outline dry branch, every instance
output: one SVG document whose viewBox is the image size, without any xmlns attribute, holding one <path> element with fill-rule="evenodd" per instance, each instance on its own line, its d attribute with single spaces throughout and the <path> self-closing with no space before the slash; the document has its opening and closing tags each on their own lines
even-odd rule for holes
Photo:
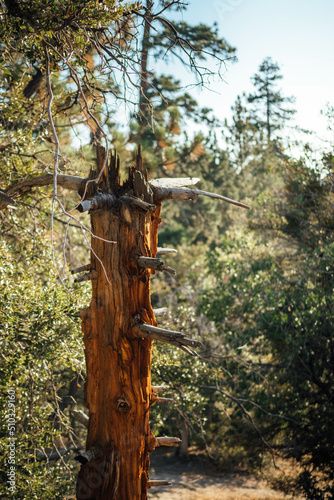
<svg viewBox="0 0 334 500">
<path fill-rule="evenodd" d="M 5 208 L 8 205 L 14 205 L 16 204 L 15 200 L 14 200 L 1 191 L 0 192 L 0 205 L 2 209 L 2 203 Z"/>
<path fill-rule="evenodd" d="M 143 256 L 139 256 L 137 259 L 138 266 L 144 268 L 152 269 L 160 271 L 165 271 L 169 273 L 169 274 L 176 275 L 176 271 L 170 267 L 165 265 L 164 265 L 163 261 L 158 258 L 155 258 Z"/>
<path fill-rule="evenodd" d="M 15 198 L 30 192 L 33 188 L 45 186 L 52 185 L 54 180 L 53 174 L 46 174 L 41 176 L 29 178 L 19 182 L 11 186 L 7 189 L 5 193 L 7 196 Z M 57 175 L 57 184 L 62 187 L 69 190 L 78 191 L 85 183 L 88 180 L 77 176 L 61 175 Z M 8 203 L 0 199 L 0 209 L 5 208 Z"/>
<path fill-rule="evenodd" d="M 80 276 L 74 280 L 74 283 L 80 283 L 86 281 L 92 280 L 97 278 L 97 272 L 94 270 L 92 270 L 92 271 L 84 275 Z"/>
<path fill-rule="evenodd" d="M 161 307 L 163 308 L 159 308 L 153 309 L 153 310 L 155 317 L 159 317 L 164 316 L 167 314 L 168 310 L 166 307 Z"/>
<path fill-rule="evenodd" d="M 181 443 L 181 439 L 180 439 L 176 437 L 157 437 L 156 440 L 157 443 L 156 446 L 173 446 L 177 445 Z"/>
<path fill-rule="evenodd" d="M 173 484 L 169 481 L 163 480 L 152 480 L 150 481 L 149 482 L 149 488 L 154 487 L 165 486 Z"/>
<path fill-rule="evenodd" d="M 54 451 L 56 452 L 49 453 L 38 451 L 36 453 L 36 458 L 39 460 L 54 461 L 58 461 L 60 458 L 73 451 L 78 452 L 80 451 L 80 447 L 68 447 L 70 448 Z"/>
<path fill-rule="evenodd" d="M 180 348 L 189 354 L 194 355 L 198 354 L 192 349 L 202 346 L 201 342 L 185 338 L 185 334 L 181 332 L 175 332 L 145 324 L 140 324 L 135 327 L 137 336 L 144 338 L 148 338 L 154 340 L 165 342 Z"/>
<path fill-rule="evenodd" d="M 164 255 L 174 254 L 177 253 L 177 250 L 172 248 L 166 248 L 158 247 L 157 250 L 157 256 Z"/>
<path fill-rule="evenodd" d="M 72 410 L 72 412 L 73 418 L 83 425 L 87 428 L 88 426 L 89 417 L 81 410 Z"/>
<path fill-rule="evenodd" d="M 154 402 L 162 402 L 175 403 L 175 400 L 171 398 L 167 398 L 156 396 L 158 395 L 153 395 L 151 399 L 153 403 Z"/>
<path fill-rule="evenodd" d="M 165 386 L 151 386 L 153 392 L 158 392 L 163 391 L 167 389 Z"/>
<path fill-rule="evenodd" d="M 89 264 L 73 269 L 72 271 L 71 269 L 71 274 L 76 274 L 80 272 L 90 271 L 91 269 L 91 264 Z"/>
<path fill-rule="evenodd" d="M 150 181 L 151 186 L 153 186 L 156 188 L 167 188 L 180 187 L 184 187 L 197 184 L 200 180 L 200 178 L 159 178 Z"/>
<path fill-rule="evenodd" d="M 152 212 L 156 209 L 155 205 L 142 200 L 141 199 L 134 196 L 124 195 L 120 198 L 122 202 L 129 203 L 129 204 L 134 205 L 146 211 Z"/>
<path fill-rule="evenodd" d="M 191 189 L 184 187 L 175 187 L 169 188 L 163 187 L 159 187 L 154 189 L 154 202 L 158 203 L 164 200 L 171 199 L 193 200 L 197 200 L 198 196 L 201 195 L 222 200 L 229 203 L 244 208 L 249 209 L 251 207 L 241 202 L 236 201 L 220 195 L 199 190 Z"/>
</svg>

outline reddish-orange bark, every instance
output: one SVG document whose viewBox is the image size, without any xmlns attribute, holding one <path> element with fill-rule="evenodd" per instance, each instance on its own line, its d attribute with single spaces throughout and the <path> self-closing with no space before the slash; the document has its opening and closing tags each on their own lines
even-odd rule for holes
<svg viewBox="0 0 334 500">
<path fill-rule="evenodd" d="M 92 231 L 95 236 L 92 240 L 91 268 L 96 270 L 97 276 L 92 282 L 92 300 L 89 308 L 82 312 L 82 326 L 84 338 L 87 373 L 85 388 L 85 401 L 90 413 L 86 449 L 92 451 L 94 457 L 81 467 L 77 484 L 77 499 L 82 500 L 110 500 L 143 500 L 147 498 L 149 455 L 156 443 L 149 427 L 149 409 L 152 395 L 150 374 L 152 341 L 136 338 L 133 327 L 136 321 L 156 325 L 150 299 L 150 271 L 138 267 L 136 260 L 137 255 L 155 256 L 157 249 L 157 230 L 159 222 L 159 206 L 153 213 L 118 201 L 110 208 L 99 208 L 91 212 Z M 130 180 L 121 188 L 118 183 L 118 172 L 112 168 L 108 178 L 104 174 L 100 186 L 106 192 L 112 192 L 118 196 L 130 191 L 137 170 L 130 171 Z M 140 189 L 144 191 L 142 198 L 149 197 L 144 171 L 140 176 L 142 187 L 134 187 L 134 194 L 140 197 Z M 137 162 L 138 171 L 142 170 L 141 162 Z M 118 242 L 109 243 L 104 240 Z"/>
</svg>

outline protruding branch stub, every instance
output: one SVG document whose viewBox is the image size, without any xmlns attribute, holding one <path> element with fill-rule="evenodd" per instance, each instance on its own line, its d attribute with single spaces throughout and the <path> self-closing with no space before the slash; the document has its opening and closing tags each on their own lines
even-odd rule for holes
<svg viewBox="0 0 334 500">
<path fill-rule="evenodd" d="M 165 263 L 161 260 L 162 259 L 143 256 L 138 256 L 137 259 L 137 263 L 139 267 L 157 270 L 158 271 L 164 271 L 170 274 L 175 275 L 176 275 L 176 271 L 170 267 L 166 265 L 163 264 Z"/>
<path fill-rule="evenodd" d="M 156 447 L 163 446 L 175 446 L 180 444 L 182 440 L 176 437 L 157 437 L 156 440 Z"/>
<path fill-rule="evenodd" d="M 98 446 L 93 446 L 92 448 L 82 453 L 81 453 L 75 457 L 75 460 L 84 465 L 93 460 L 95 461 L 99 456 L 101 454 L 101 450 Z"/>
<path fill-rule="evenodd" d="M 76 274 L 81 272 L 90 271 L 91 269 L 92 263 L 85 265 L 79 267 L 72 270 L 71 271 L 71 275 Z"/>
<path fill-rule="evenodd" d="M 92 280 L 97 279 L 98 274 L 97 271 L 93 270 L 88 273 L 84 275 L 77 277 L 74 281 L 75 283 L 79 283 Z"/>
<path fill-rule="evenodd" d="M 177 250 L 172 248 L 166 248 L 158 247 L 156 256 L 164 255 L 168 255 L 173 254 L 173 255 L 177 253 Z"/>
<path fill-rule="evenodd" d="M 167 486 L 173 484 L 169 481 L 165 480 L 150 480 L 148 484 L 148 486 L 149 488 L 154 487 Z"/>
<path fill-rule="evenodd" d="M 153 394 L 151 398 L 152 403 L 159 403 L 157 402 L 165 403 L 163 402 L 170 403 L 175 403 L 175 400 L 171 398 L 160 397 L 160 396 Z"/>
<path fill-rule="evenodd" d="M 141 323 L 135 326 L 135 332 L 138 337 L 161 341 L 175 346 L 186 352 L 191 355 L 198 355 L 194 349 L 202 346 L 201 342 L 194 340 L 185 338 L 185 333 L 181 332 L 177 332 L 171 331 L 161 328 Z"/>
</svg>

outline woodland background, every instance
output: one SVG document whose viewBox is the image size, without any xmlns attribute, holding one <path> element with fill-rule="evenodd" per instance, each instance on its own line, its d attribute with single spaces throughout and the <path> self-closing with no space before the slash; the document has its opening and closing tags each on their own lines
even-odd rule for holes
<svg viewBox="0 0 334 500">
<path fill-rule="evenodd" d="M 13 185 L 31 177 L 55 172 L 55 151 L 58 147 L 57 173 L 86 176 L 95 157 L 95 144 L 107 140 L 119 155 L 124 172 L 133 161 L 135 148 L 140 144 L 151 177 L 200 177 L 199 188 L 248 203 L 252 208 L 248 212 L 212 199 L 199 199 L 195 204 L 172 200 L 164 205 L 158 245 L 176 248 L 179 254 L 167 260 L 177 270 L 177 276 L 155 275 L 152 281 L 153 307 L 168 307 L 162 325 L 192 334 L 204 344 L 196 359 L 160 343 L 155 345 L 152 375 L 154 385 L 168 386 L 164 394 L 176 403 L 151 407 L 151 426 L 155 433 L 182 436 L 184 445 L 180 451 L 187 458 L 190 446 L 203 450 L 220 470 L 258 470 L 273 458 L 282 457 L 298 464 L 294 477 L 276 479 L 276 486 L 318 500 L 334 498 L 334 457 L 333 453 L 334 387 L 333 290 L 334 283 L 333 144 L 324 142 L 322 149 L 313 150 L 305 130 L 298 144 L 289 142 L 289 120 L 294 114 L 293 99 L 280 91 L 281 72 L 278 64 L 268 56 L 254 72 L 252 93 L 239 96 L 234 104 L 232 120 L 220 123 L 210 109 L 200 108 L 192 94 L 173 73 L 173 61 L 178 58 L 193 72 L 195 84 L 203 84 L 210 60 L 222 65 L 235 57 L 236 49 L 223 39 L 216 26 L 172 21 L 174 12 L 185 7 L 180 2 L 126 5 L 118 2 L 63 2 L 47 0 L 27 2 L 9 1 L 2 3 L 0 34 L 0 194 L 17 198 Z M 16 389 L 17 435 L 17 499 L 61 499 L 73 493 L 77 468 L 72 452 L 84 448 L 85 427 L 74 418 L 73 410 L 82 410 L 85 369 L 79 310 L 90 302 L 89 283 L 75 284 L 69 270 L 87 263 L 89 256 L 88 216 L 73 211 L 79 200 L 66 191 L 53 192 L 51 185 L 37 191 L 30 189 L 0 212 L 0 356 L 2 415 L 6 414 L 6 390 Z M 159 74 L 150 69 L 163 56 L 169 61 L 171 74 Z M 0 451 L 5 460 L 7 452 L 6 418 L 1 418 Z M 120 124 L 118 106 L 126 99 L 128 115 Z M 330 105 L 324 110 L 330 131 L 333 126 L 334 110 Z M 5 498 L 7 475 L 1 472 L 1 495 Z M 50 105 L 50 88 L 54 97 Z"/>
</svg>

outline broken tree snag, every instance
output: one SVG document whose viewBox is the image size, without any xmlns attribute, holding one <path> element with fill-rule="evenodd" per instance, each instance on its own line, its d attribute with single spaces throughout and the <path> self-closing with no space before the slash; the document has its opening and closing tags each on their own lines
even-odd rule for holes
<svg viewBox="0 0 334 500">
<path fill-rule="evenodd" d="M 150 481 L 149 482 L 149 488 L 153 487 L 166 486 L 173 484 L 169 481 L 163 480 L 152 480 Z"/>
<path fill-rule="evenodd" d="M 138 266 L 144 268 L 152 269 L 160 271 L 165 271 L 169 273 L 169 274 L 176 275 L 176 271 L 170 267 L 165 265 L 164 264 L 162 260 L 158 258 L 147 257 L 143 256 L 138 256 L 137 259 Z"/>
<path fill-rule="evenodd" d="M 175 446 L 180 444 L 182 440 L 176 437 L 157 437 L 156 440 L 156 447 L 163 446 Z"/>
<path fill-rule="evenodd" d="M 204 191 L 182 187 L 159 187 L 157 188 L 153 187 L 154 191 L 154 202 L 158 203 L 164 200 L 171 199 L 193 200 L 197 200 L 198 196 L 200 195 L 218 199 L 222 200 L 229 203 L 243 208 L 250 209 L 250 206 L 238 201 L 233 200 L 229 198 L 216 194 Z"/>
<path fill-rule="evenodd" d="M 145 323 L 157 325 L 150 300 L 150 271 L 137 265 L 136 257 L 140 255 L 149 257 L 157 253 L 157 232 L 160 221 L 160 206 L 155 207 L 153 212 L 123 198 L 134 196 L 141 199 L 146 204 L 152 205 L 153 196 L 152 191 L 146 180 L 146 173 L 141 160 L 137 160 L 137 166 L 130 168 L 128 178 L 121 184 L 119 173 L 119 162 L 115 154 L 109 160 L 107 172 L 103 172 L 99 184 L 90 183 L 86 195 L 89 200 L 113 198 L 111 203 L 102 203 L 97 207 L 90 210 L 92 238 L 91 243 L 91 267 L 98 274 L 92 282 L 92 304 L 81 313 L 87 372 L 85 387 L 85 403 L 89 411 L 86 449 L 99 448 L 99 454 L 81 466 L 77 483 L 77 500 L 146 500 L 149 481 L 149 454 L 155 439 L 149 428 L 149 410 L 151 403 L 151 359 L 152 339 L 138 338 L 133 329 L 133 317 L 139 314 Z M 97 157 L 97 171 L 90 174 L 91 179 L 97 178 L 104 162 L 103 149 L 100 148 Z M 108 241 L 118 241 L 113 246 Z"/>
</svg>

